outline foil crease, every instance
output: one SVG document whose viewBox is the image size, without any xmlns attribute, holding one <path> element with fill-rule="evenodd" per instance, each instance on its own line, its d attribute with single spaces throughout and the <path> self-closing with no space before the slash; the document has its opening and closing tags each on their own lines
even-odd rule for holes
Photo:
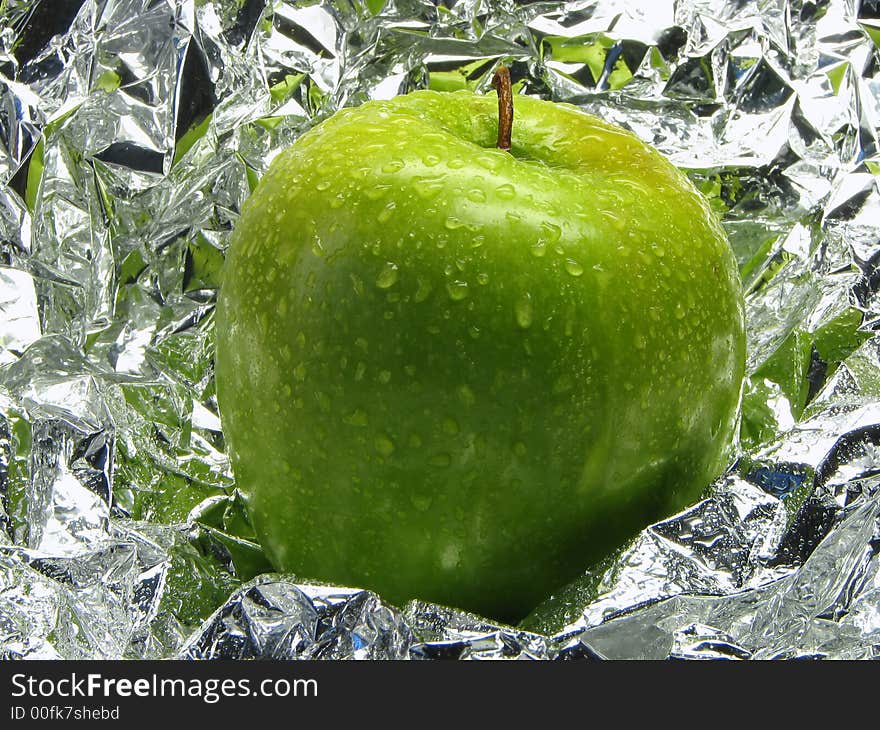
<svg viewBox="0 0 880 730">
<path fill-rule="evenodd" d="M 542 659 L 669 658 L 681 659 L 876 658 L 880 649 L 880 289 L 880 149 L 880 7 L 866 0 L 775 0 L 746 4 L 721 0 L 520 2 L 365 0 L 10 0 L 0 8 L 0 423 L 0 658 Z M 398 607 L 355 587 L 323 586 L 270 572 L 234 486 L 214 393 L 212 321 L 226 241 L 250 188 L 275 155 L 304 131 L 340 108 L 424 87 L 487 90 L 498 64 L 509 65 L 522 93 L 567 102 L 635 131 L 685 171 L 721 215 L 741 269 L 747 302 L 748 373 L 737 457 L 697 505 L 654 525 L 541 606 L 519 627 L 502 626 L 453 609 L 416 601 Z"/>
</svg>

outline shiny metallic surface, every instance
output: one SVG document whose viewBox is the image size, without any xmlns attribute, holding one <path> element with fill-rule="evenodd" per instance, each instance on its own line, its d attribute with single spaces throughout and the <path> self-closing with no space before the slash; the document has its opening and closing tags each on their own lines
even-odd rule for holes
<svg viewBox="0 0 880 730">
<path fill-rule="evenodd" d="M 790 0 L 746 4 L 721 0 L 522 2 L 365 0 L 286 2 L 279 0 L 9 0 L 0 11 L 0 411 L 0 657 L 6 658 L 664 659 L 876 658 L 880 652 L 880 289 L 880 149 L 880 9 L 874 1 Z M 304 131 L 339 108 L 424 87 L 490 90 L 494 69 L 509 64 L 519 92 L 573 104 L 633 131 L 683 168 L 720 214 L 740 264 L 747 302 L 748 371 L 737 457 L 698 504 L 653 526 L 544 604 L 520 627 L 505 627 L 458 611 L 419 602 L 397 607 L 356 588 L 320 586 L 271 572 L 249 525 L 226 454 L 213 383 L 213 312 L 228 234 L 249 191 L 274 156 Z"/>
</svg>

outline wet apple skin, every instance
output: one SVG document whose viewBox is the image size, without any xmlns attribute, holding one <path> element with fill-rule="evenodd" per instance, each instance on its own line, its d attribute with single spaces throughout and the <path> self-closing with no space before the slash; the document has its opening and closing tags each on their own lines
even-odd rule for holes
<svg viewBox="0 0 880 730">
<path fill-rule="evenodd" d="M 372 589 L 397 604 L 417 597 L 512 622 L 647 524 L 692 502 L 725 465 L 736 422 L 745 357 L 743 302 L 737 267 L 723 230 L 703 199 L 678 170 L 632 135 L 566 105 L 516 96 L 511 153 L 496 150 L 497 104 L 495 96 L 425 91 L 344 110 L 312 130 L 276 158 L 245 205 L 231 238 L 216 319 L 216 379 L 220 408 L 238 487 L 246 496 L 257 533 L 275 567 L 301 577 Z"/>
</svg>

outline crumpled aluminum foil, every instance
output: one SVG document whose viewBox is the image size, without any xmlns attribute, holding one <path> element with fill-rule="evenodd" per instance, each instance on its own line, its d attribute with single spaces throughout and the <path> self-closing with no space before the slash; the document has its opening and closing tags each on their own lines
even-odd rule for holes
<svg viewBox="0 0 880 730">
<path fill-rule="evenodd" d="M 0 658 L 294 658 L 533 659 L 878 657 L 880 646 L 880 283 L 880 150 L 880 7 L 866 0 L 771 0 L 746 4 L 721 0 L 519 2 L 396 0 L 9 0 L 0 7 L 0 382 Z M 738 458 L 696 506 L 655 525 L 547 602 L 519 627 L 500 626 L 454 610 L 417 601 L 398 608 L 361 589 L 317 585 L 272 573 L 247 521 L 226 455 L 212 380 L 212 318 L 227 236 L 251 187 L 276 153 L 337 108 L 422 87 L 487 89 L 498 64 L 510 65 L 521 92 L 571 103 L 635 131 L 685 170 L 721 214 L 739 262 L 747 295 L 748 371 Z"/>
</svg>

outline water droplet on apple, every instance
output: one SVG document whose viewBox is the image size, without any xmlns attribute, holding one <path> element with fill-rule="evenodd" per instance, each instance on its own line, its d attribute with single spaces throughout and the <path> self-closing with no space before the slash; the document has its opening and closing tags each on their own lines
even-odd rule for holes
<svg viewBox="0 0 880 730">
<path fill-rule="evenodd" d="M 582 265 L 578 262 L 572 259 L 567 259 L 564 265 L 566 270 L 568 274 L 575 277 L 579 277 L 583 274 L 584 270 Z"/>
<path fill-rule="evenodd" d="M 469 291 L 467 282 L 459 280 L 454 280 L 447 283 L 446 287 L 449 297 L 454 301 L 460 301 L 464 299 L 469 295 Z"/>
<path fill-rule="evenodd" d="M 350 276 L 353 286 L 355 292 L 357 296 L 361 297 L 364 293 L 364 285 L 362 280 L 355 274 L 351 272 Z"/>
<path fill-rule="evenodd" d="M 386 223 L 391 217 L 396 207 L 396 203 L 392 201 L 387 204 L 377 215 L 377 221 L 380 223 Z"/>
<path fill-rule="evenodd" d="M 391 188 L 391 186 L 387 184 L 379 184 L 364 189 L 364 193 L 367 198 L 374 201 L 378 200 L 384 196 Z"/>
<path fill-rule="evenodd" d="M 440 557 L 440 565 L 443 570 L 452 570 L 457 568 L 460 563 L 460 549 L 455 544 L 449 544 L 443 551 Z"/>
<path fill-rule="evenodd" d="M 428 200 L 435 197 L 443 190 L 446 179 L 446 173 L 429 177 L 417 177 L 413 178 L 414 186 L 417 194 L 424 200 Z"/>
<path fill-rule="evenodd" d="M 487 197 L 484 191 L 475 188 L 468 191 L 467 198 L 473 202 L 482 203 L 486 201 Z"/>
<path fill-rule="evenodd" d="M 381 370 L 379 373 L 377 378 L 379 383 L 383 384 L 387 384 L 391 379 L 391 375 L 390 371 L 386 370 Z"/>
<path fill-rule="evenodd" d="M 321 180 L 315 186 L 318 191 L 324 191 L 328 189 L 331 185 L 330 181 L 325 180 Z"/>
<path fill-rule="evenodd" d="M 391 262 L 387 262 L 380 272 L 376 280 L 376 286 L 382 289 L 387 289 L 393 286 L 398 281 L 399 273 L 397 264 Z"/>
<path fill-rule="evenodd" d="M 486 285 L 489 280 L 489 275 L 485 272 L 481 272 L 477 274 L 477 280 L 478 284 L 482 285 Z"/>
<path fill-rule="evenodd" d="M 292 373 L 294 377 L 297 381 L 302 382 L 305 380 L 307 373 L 307 369 L 305 363 L 301 362 L 293 369 Z"/>
<path fill-rule="evenodd" d="M 459 158 L 452 158 L 446 162 L 448 168 L 453 169 L 460 169 L 466 166 L 466 162 Z"/>
<path fill-rule="evenodd" d="M 543 236 L 542 236 L 548 243 L 555 243 L 561 238 L 562 229 L 558 225 L 546 221 L 541 224 Z"/>
<path fill-rule="evenodd" d="M 417 289 L 414 295 L 414 302 L 419 303 L 425 301 L 429 296 L 432 289 L 430 282 L 420 277 L 417 280 Z"/>
<path fill-rule="evenodd" d="M 479 165 L 492 172 L 495 172 L 501 164 L 501 159 L 495 155 L 487 154 L 482 154 L 476 158 Z"/>
<path fill-rule="evenodd" d="M 455 230 L 461 228 L 465 223 L 459 219 L 453 216 L 448 216 L 445 221 L 445 227 L 449 230 Z"/>
<path fill-rule="evenodd" d="M 533 319 L 533 312 L 531 294 L 526 293 L 515 303 L 515 319 L 520 328 L 526 329 L 531 326 Z"/>
<path fill-rule="evenodd" d="M 640 350 L 645 349 L 647 344 L 646 339 L 644 335 L 638 334 L 635 339 L 635 347 Z"/>
<path fill-rule="evenodd" d="M 432 167 L 437 165 L 440 161 L 440 157 L 436 155 L 432 154 L 426 154 L 422 159 L 423 164 L 428 167 Z"/>
<path fill-rule="evenodd" d="M 480 336 L 480 329 L 472 324 L 468 329 L 468 333 L 471 338 L 477 340 Z"/>
<path fill-rule="evenodd" d="M 530 251 L 533 256 L 540 258 L 544 256 L 546 252 L 546 241 L 543 239 L 539 239 L 531 246 Z"/>
<path fill-rule="evenodd" d="M 375 437 L 374 444 L 377 452 L 383 457 L 389 457 L 395 452 L 395 444 L 387 434 L 380 434 Z"/>
<path fill-rule="evenodd" d="M 360 427 L 364 427 L 368 425 L 368 418 L 367 414 L 364 410 L 357 408 L 349 415 L 343 418 L 343 422 L 349 425 Z"/>
<path fill-rule="evenodd" d="M 432 497 L 429 495 L 420 495 L 412 494 L 410 498 L 413 505 L 417 510 L 423 512 L 429 510 L 432 504 Z"/>
<path fill-rule="evenodd" d="M 613 212 L 607 210 L 602 212 L 603 217 L 608 221 L 615 230 L 622 231 L 626 228 L 626 221 L 620 216 Z"/>
<path fill-rule="evenodd" d="M 391 160 L 383 165 L 381 169 L 383 173 L 389 174 L 393 174 L 399 172 L 406 164 L 401 160 Z"/>
<path fill-rule="evenodd" d="M 515 189 L 513 185 L 508 183 L 506 183 L 497 187 L 495 191 L 498 197 L 503 200 L 508 200 L 512 199 L 515 195 Z"/>
</svg>

